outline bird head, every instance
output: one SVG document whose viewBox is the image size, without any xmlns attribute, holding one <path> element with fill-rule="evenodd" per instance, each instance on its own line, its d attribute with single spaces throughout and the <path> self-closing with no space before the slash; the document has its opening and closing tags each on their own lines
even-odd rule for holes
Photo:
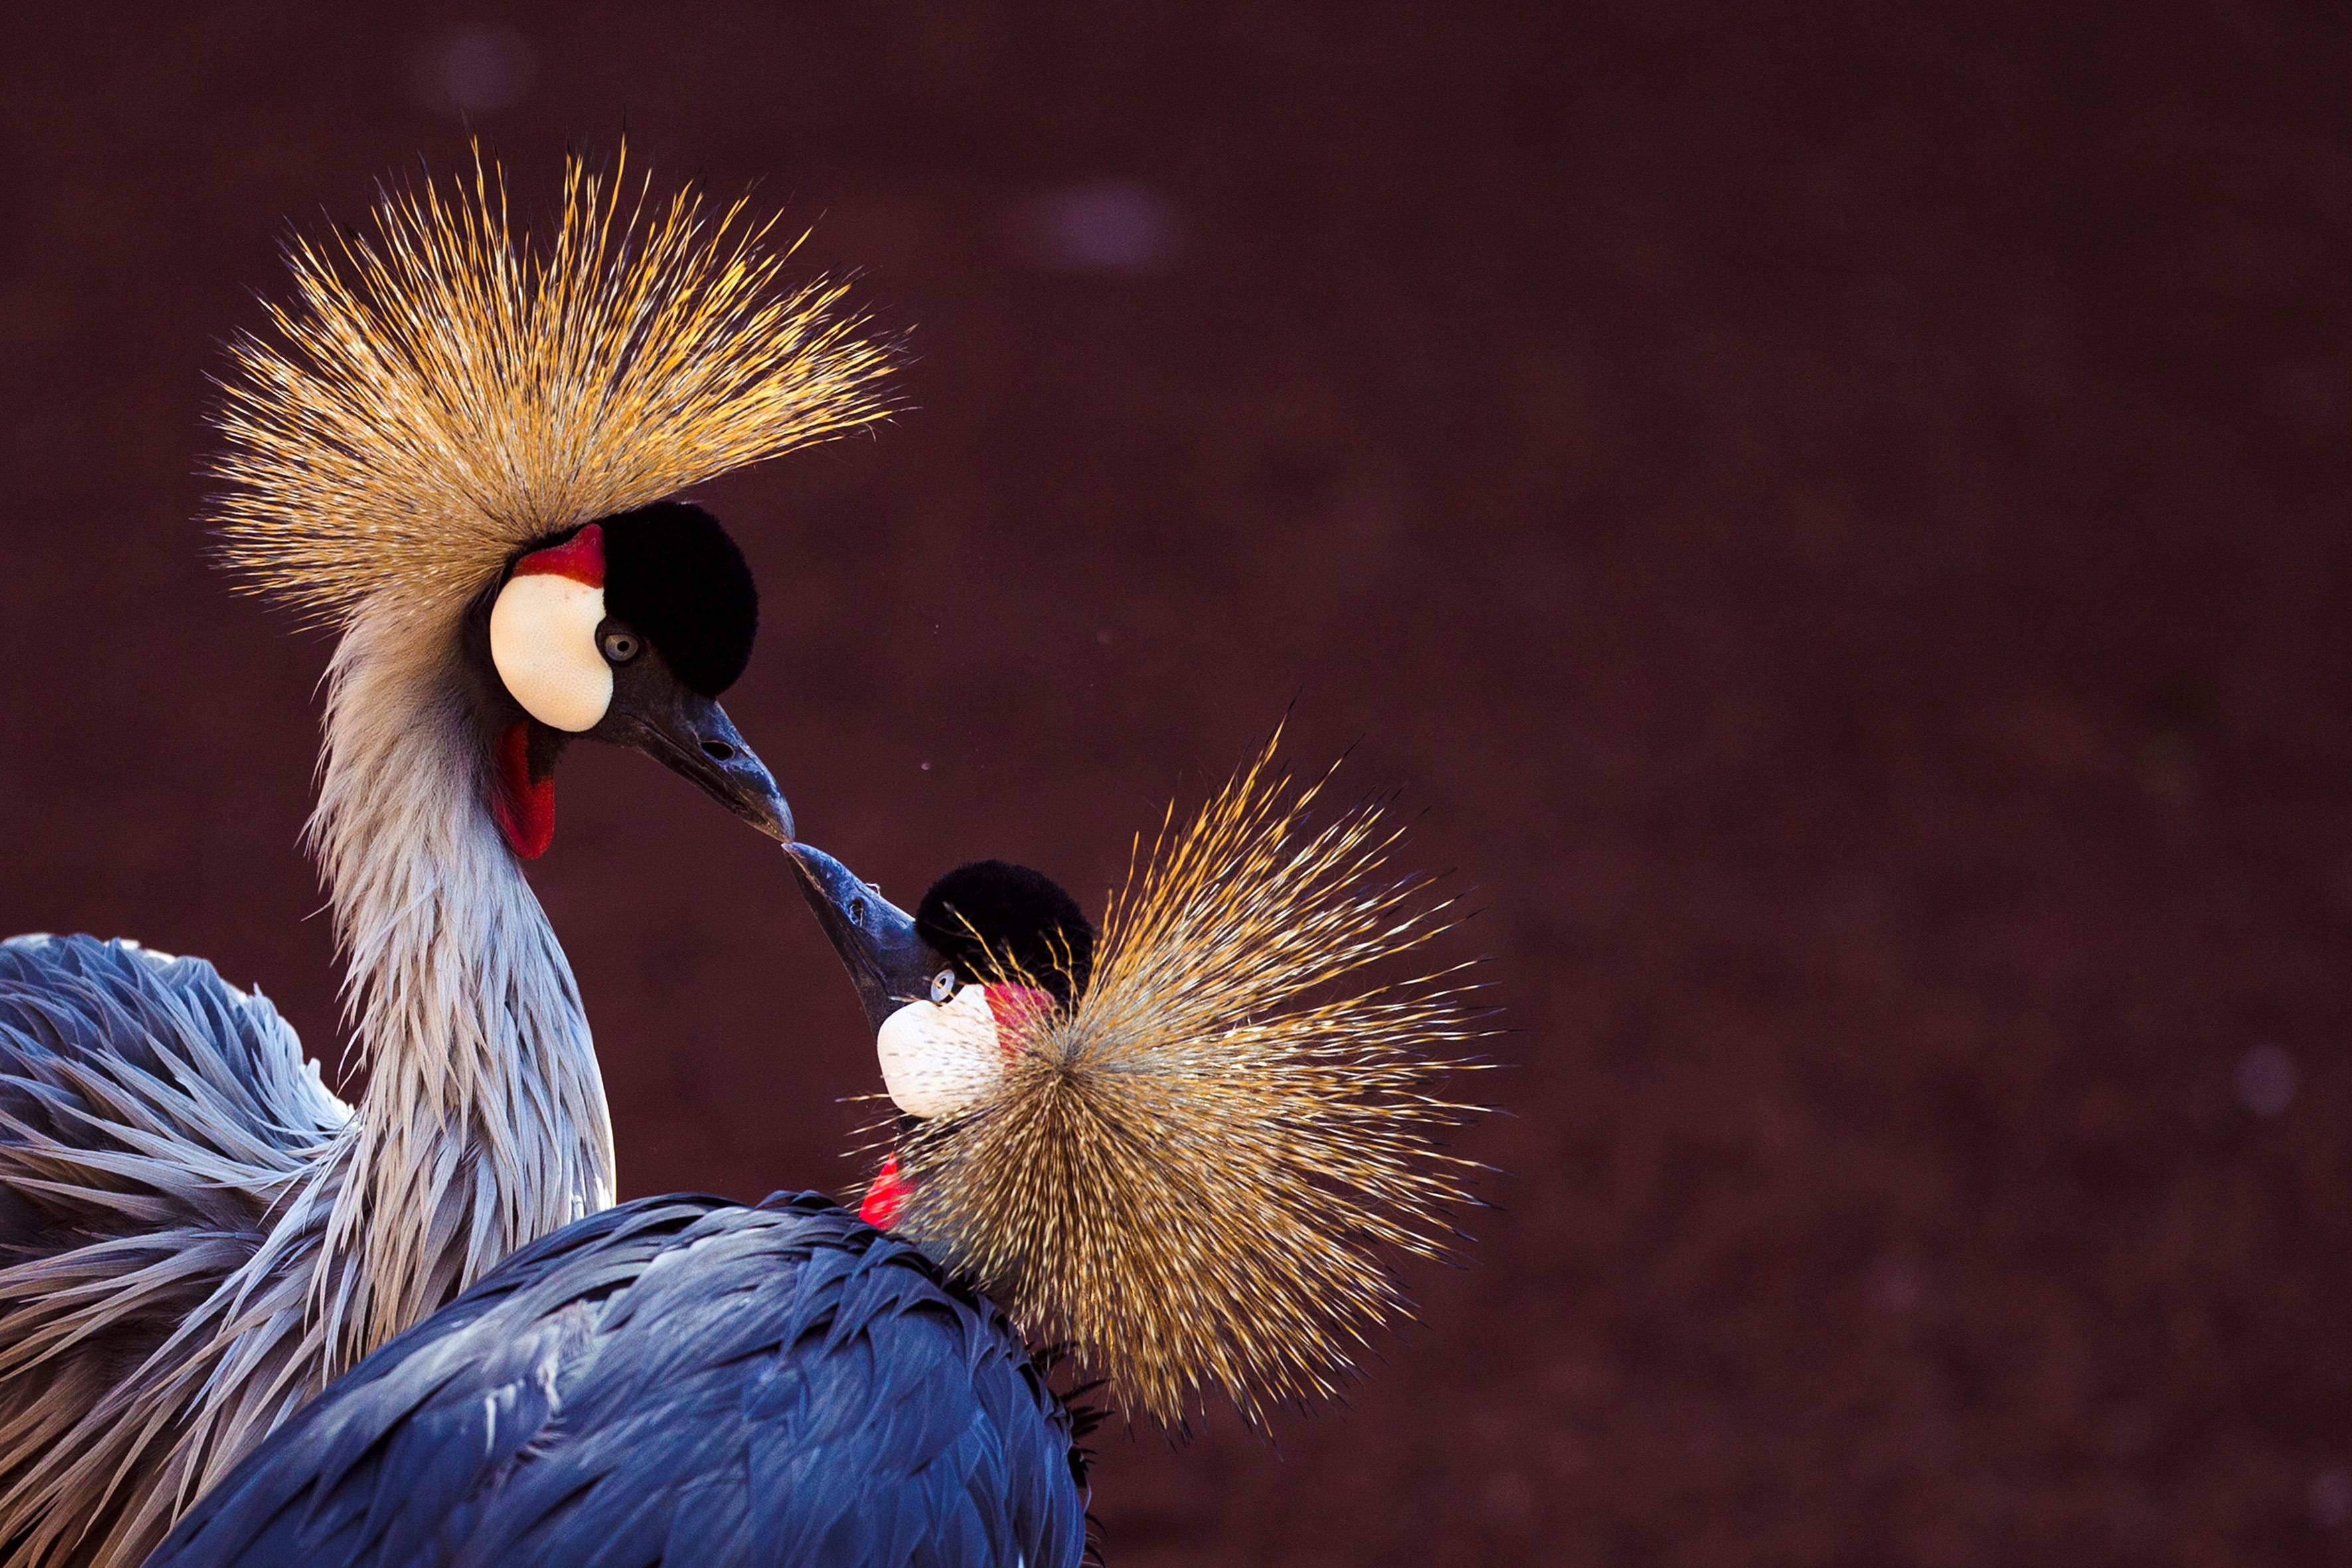
<svg viewBox="0 0 2352 1568">
<path fill-rule="evenodd" d="M 998 1086 L 1019 1043 L 1031 1029 L 1071 1008 L 1090 980 L 1096 933 L 1072 896 L 1039 871 L 996 859 L 967 864 L 936 880 L 909 916 L 829 854 L 803 843 L 791 847 L 803 892 L 856 986 L 873 1030 L 887 1093 L 901 1112 L 919 1120 L 950 1116 L 985 1101 Z"/>
<path fill-rule="evenodd" d="M 1298 791 L 1275 771 L 1272 744 L 1186 824 L 1171 816 L 1108 910 L 1099 939 L 1069 895 L 1038 872 L 992 860 L 962 867 L 934 884 L 910 916 L 822 850 L 793 846 L 802 886 L 864 1001 L 889 1097 L 902 1114 L 860 1211 L 990 1293 L 1036 1341 L 1069 1345 L 1127 1406 L 1174 1423 L 1213 1390 L 1255 1419 L 1272 1404 L 1334 1394 L 1374 1327 L 1405 1306 L 1386 1258 L 1444 1253 L 1473 1167 L 1440 1147 L 1443 1132 L 1475 1111 L 1439 1094 L 1452 1046 L 1487 1032 L 1466 1005 L 1460 965 L 1382 973 L 1453 923 L 1427 879 L 1382 874 L 1396 836 L 1370 801 L 1309 826 L 1320 783 Z"/>
<path fill-rule="evenodd" d="M 488 807 L 517 856 L 536 857 L 552 837 L 552 764 L 572 739 L 615 742 L 649 753 L 769 836 L 789 841 L 792 818 L 775 783 L 715 700 L 746 668 L 759 605 L 745 556 L 716 520 L 680 492 L 726 472 L 881 418 L 888 352 L 835 312 L 844 290 L 821 279 L 789 287 L 770 224 L 748 222 L 742 202 L 711 214 L 690 186 L 662 201 L 627 174 L 625 148 L 606 169 L 572 157 L 550 232 L 535 237 L 510 216 L 502 175 L 477 154 L 470 178 L 385 193 L 369 228 L 289 245 L 295 299 L 268 307 L 269 331 L 237 337 L 215 418 L 226 444 L 214 466 L 222 556 L 248 586 L 343 632 L 345 647 L 403 662 L 399 690 L 431 693 L 436 681 L 470 693 L 481 725 Z M 338 654 L 337 692 L 352 685 L 356 661 Z"/>
<path fill-rule="evenodd" d="M 551 768 L 556 754 L 572 738 L 614 742 L 639 750 L 695 784 L 729 810 L 782 842 L 792 838 L 792 815 L 774 781 L 716 700 L 748 665 L 757 627 L 758 594 L 744 555 L 713 516 L 697 505 L 669 500 L 592 521 L 520 552 L 502 581 L 469 617 L 468 657 L 488 668 L 486 726 L 496 739 L 492 811 L 516 853 L 529 858 L 544 850 L 552 830 Z"/>
</svg>

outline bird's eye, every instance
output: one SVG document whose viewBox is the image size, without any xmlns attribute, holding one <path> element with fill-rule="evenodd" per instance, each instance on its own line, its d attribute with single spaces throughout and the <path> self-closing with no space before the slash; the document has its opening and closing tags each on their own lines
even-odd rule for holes
<svg viewBox="0 0 2352 1568">
<path fill-rule="evenodd" d="M 636 633 L 623 627 L 612 627 L 605 630 L 600 637 L 600 646 L 604 658 L 614 665 L 625 664 L 637 657 L 642 647 L 642 640 Z"/>
<path fill-rule="evenodd" d="M 930 984 L 930 999 L 936 1004 L 944 1004 L 951 999 L 958 989 L 958 978 L 953 968 L 941 970 L 932 977 Z"/>
</svg>

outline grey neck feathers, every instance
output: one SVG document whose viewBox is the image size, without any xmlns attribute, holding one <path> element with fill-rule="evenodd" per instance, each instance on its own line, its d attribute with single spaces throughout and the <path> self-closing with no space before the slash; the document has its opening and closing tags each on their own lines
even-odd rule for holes
<svg viewBox="0 0 2352 1568">
<path fill-rule="evenodd" d="M 614 1161 L 607 1107 L 576 984 L 564 955 L 487 805 L 492 771 L 484 735 L 457 681 L 459 623 L 374 613 L 352 625 L 331 659 L 320 797 L 308 834 L 328 887 L 346 971 L 345 1013 L 370 1080 L 348 1133 L 327 1152 L 319 1177 L 336 1190 L 311 1289 L 335 1361 L 355 1358 L 426 1314 L 519 1247 L 614 1201 Z"/>
</svg>

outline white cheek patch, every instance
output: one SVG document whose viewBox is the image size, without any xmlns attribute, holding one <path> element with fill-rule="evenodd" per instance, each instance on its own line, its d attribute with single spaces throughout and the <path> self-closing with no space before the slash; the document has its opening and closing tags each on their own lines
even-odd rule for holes
<svg viewBox="0 0 2352 1568">
<path fill-rule="evenodd" d="M 926 1120 L 965 1110 L 986 1098 L 1004 1073 L 1004 1060 L 992 1012 L 981 984 L 967 985 L 948 1004 L 916 1002 L 901 1007 L 884 1022 L 877 1037 L 877 1053 L 887 1093 L 902 1111 Z"/>
<path fill-rule="evenodd" d="M 610 707 L 614 685 L 612 669 L 596 645 L 596 631 L 605 616 L 604 590 L 555 573 L 535 573 L 513 577 L 501 591 L 491 611 L 489 632 L 493 662 L 509 693 L 532 717 L 556 730 L 575 733 L 593 729 Z"/>
</svg>

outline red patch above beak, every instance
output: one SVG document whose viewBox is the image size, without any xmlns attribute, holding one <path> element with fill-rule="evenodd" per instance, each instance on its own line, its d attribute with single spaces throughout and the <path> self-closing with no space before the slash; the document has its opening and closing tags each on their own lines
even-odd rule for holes
<svg viewBox="0 0 2352 1568">
<path fill-rule="evenodd" d="M 914 1184 L 900 1175 L 898 1159 L 894 1155 L 887 1159 L 880 1172 L 870 1184 L 858 1210 L 860 1219 L 877 1228 L 887 1229 L 890 1227 L 913 1194 Z"/>
<path fill-rule="evenodd" d="M 605 577 L 604 552 L 601 525 L 592 523 L 583 528 L 562 544 L 526 554 L 516 562 L 511 575 L 553 574 L 567 577 L 591 587 L 603 588 Z"/>
<path fill-rule="evenodd" d="M 551 774 L 534 781 L 530 775 L 529 724 L 520 721 L 509 726 L 499 742 L 491 802 L 494 816 L 513 854 L 527 861 L 542 856 L 551 843 L 554 826 L 554 793 Z"/>
</svg>

